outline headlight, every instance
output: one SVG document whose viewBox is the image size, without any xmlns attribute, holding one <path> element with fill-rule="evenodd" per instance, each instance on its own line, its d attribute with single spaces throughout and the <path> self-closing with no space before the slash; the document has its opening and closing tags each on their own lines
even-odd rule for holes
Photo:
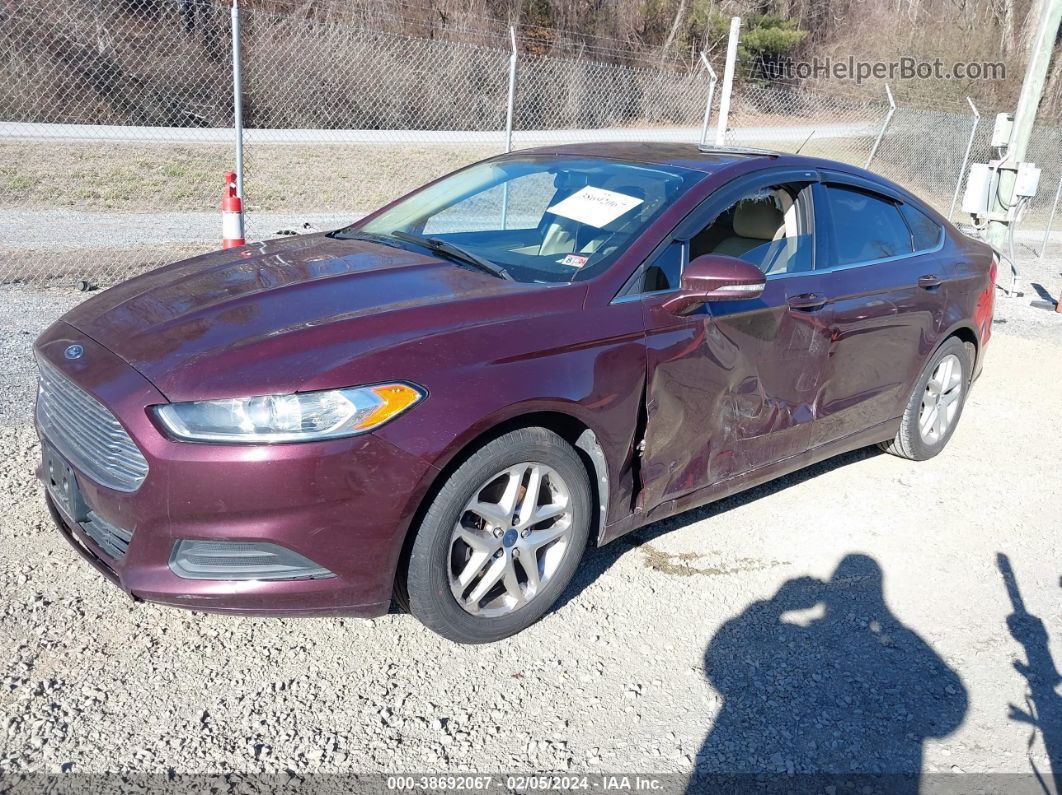
<svg viewBox="0 0 1062 795">
<path fill-rule="evenodd" d="M 373 430 L 412 406 L 424 397 L 424 392 L 406 383 L 389 383 L 363 387 L 291 394 L 165 404 L 155 407 L 157 416 L 172 435 L 182 440 L 240 443 L 266 443 L 308 441 L 349 436 Z"/>
</svg>

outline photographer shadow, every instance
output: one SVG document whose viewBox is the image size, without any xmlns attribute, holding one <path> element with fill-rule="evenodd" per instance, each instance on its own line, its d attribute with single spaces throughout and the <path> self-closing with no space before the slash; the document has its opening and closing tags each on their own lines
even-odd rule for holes
<svg viewBox="0 0 1062 795">
<path fill-rule="evenodd" d="M 1053 791 L 1047 780 L 1053 778 L 1055 793 L 1062 793 L 1062 698 L 1057 691 L 1062 679 L 1051 653 L 1048 633 L 1045 624 L 1039 617 L 1028 613 L 1008 556 L 998 552 L 996 560 L 1014 611 L 1005 619 L 1011 635 L 1022 647 L 1027 661 L 1013 661 L 1012 666 L 1027 681 L 1026 708 L 1022 709 L 1014 704 L 1010 703 L 1008 716 L 1011 720 L 1028 725 L 1032 729 L 1028 743 L 1031 749 L 1038 730 L 1048 757 L 1049 769 L 1040 771 L 1030 755 L 1030 763 L 1036 778 L 1045 794 Z"/>
<path fill-rule="evenodd" d="M 719 629 L 705 652 L 705 676 L 725 700 L 697 756 L 690 792 L 755 790 L 762 791 L 839 791 L 856 780 L 875 791 L 918 792 L 925 739 L 945 736 L 959 726 L 967 708 L 967 692 L 961 680 L 918 634 L 904 626 L 889 610 L 884 600 L 882 572 L 876 561 L 864 554 L 847 554 L 828 581 L 805 577 L 786 581 L 772 598 L 755 602 Z"/>
</svg>

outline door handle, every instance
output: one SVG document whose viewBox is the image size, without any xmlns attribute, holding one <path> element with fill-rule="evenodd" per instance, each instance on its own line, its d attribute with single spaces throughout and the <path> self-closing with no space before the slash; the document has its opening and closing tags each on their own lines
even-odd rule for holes
<svg viewBox="0 0 1062 795">
<path fill-rule="evenodd" d="M 814 293 L 806 293 L 787 298 L 787 304 L 790 309 L 805 311 L 814 311 L 819 309 L 826 305 L 827 301 L 826 297 L 820 294 Z"/>
<path fill-rule="evenodd" d="M 932 274 L 920 276 L 917 283 L 919 287 L 927 290 L 939 287 L 942 283 L 942 279 L 937 276 Z"/>
</svg>

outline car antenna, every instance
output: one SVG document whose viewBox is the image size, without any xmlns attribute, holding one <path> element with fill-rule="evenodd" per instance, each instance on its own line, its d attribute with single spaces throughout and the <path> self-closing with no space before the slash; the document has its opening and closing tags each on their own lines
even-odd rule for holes
<svg viewBox="0 0 1062 795">
<path fill-rule="evenodd" d="M 813 136 L 817 130 L 812 130 L 810 134 L 803 141 L 794 154 L 799 154 L 807 143 Z"/>
</svg>

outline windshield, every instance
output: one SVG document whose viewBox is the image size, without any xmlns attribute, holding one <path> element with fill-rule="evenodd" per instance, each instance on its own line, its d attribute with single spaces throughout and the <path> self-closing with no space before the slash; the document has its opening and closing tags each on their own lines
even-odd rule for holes
<svg viewBox="0 0 1062 795">
<path fill-rule="evenodd" d="M 372 220 L 337 232 L 337 237 L 373 236 L 397 246 L 428 249 L 437 255 L 471 266 L 498 265 L 496 275 L 524 282 L 564 282 L 586 278 L 606 268 L 654 220 L 680 195 L 705 176 L 702 172 L 676 167 L 634 163 L 607 159 L 528 155 L 501 158 L 471 166 L 411 195 Z"/>
</svg>

